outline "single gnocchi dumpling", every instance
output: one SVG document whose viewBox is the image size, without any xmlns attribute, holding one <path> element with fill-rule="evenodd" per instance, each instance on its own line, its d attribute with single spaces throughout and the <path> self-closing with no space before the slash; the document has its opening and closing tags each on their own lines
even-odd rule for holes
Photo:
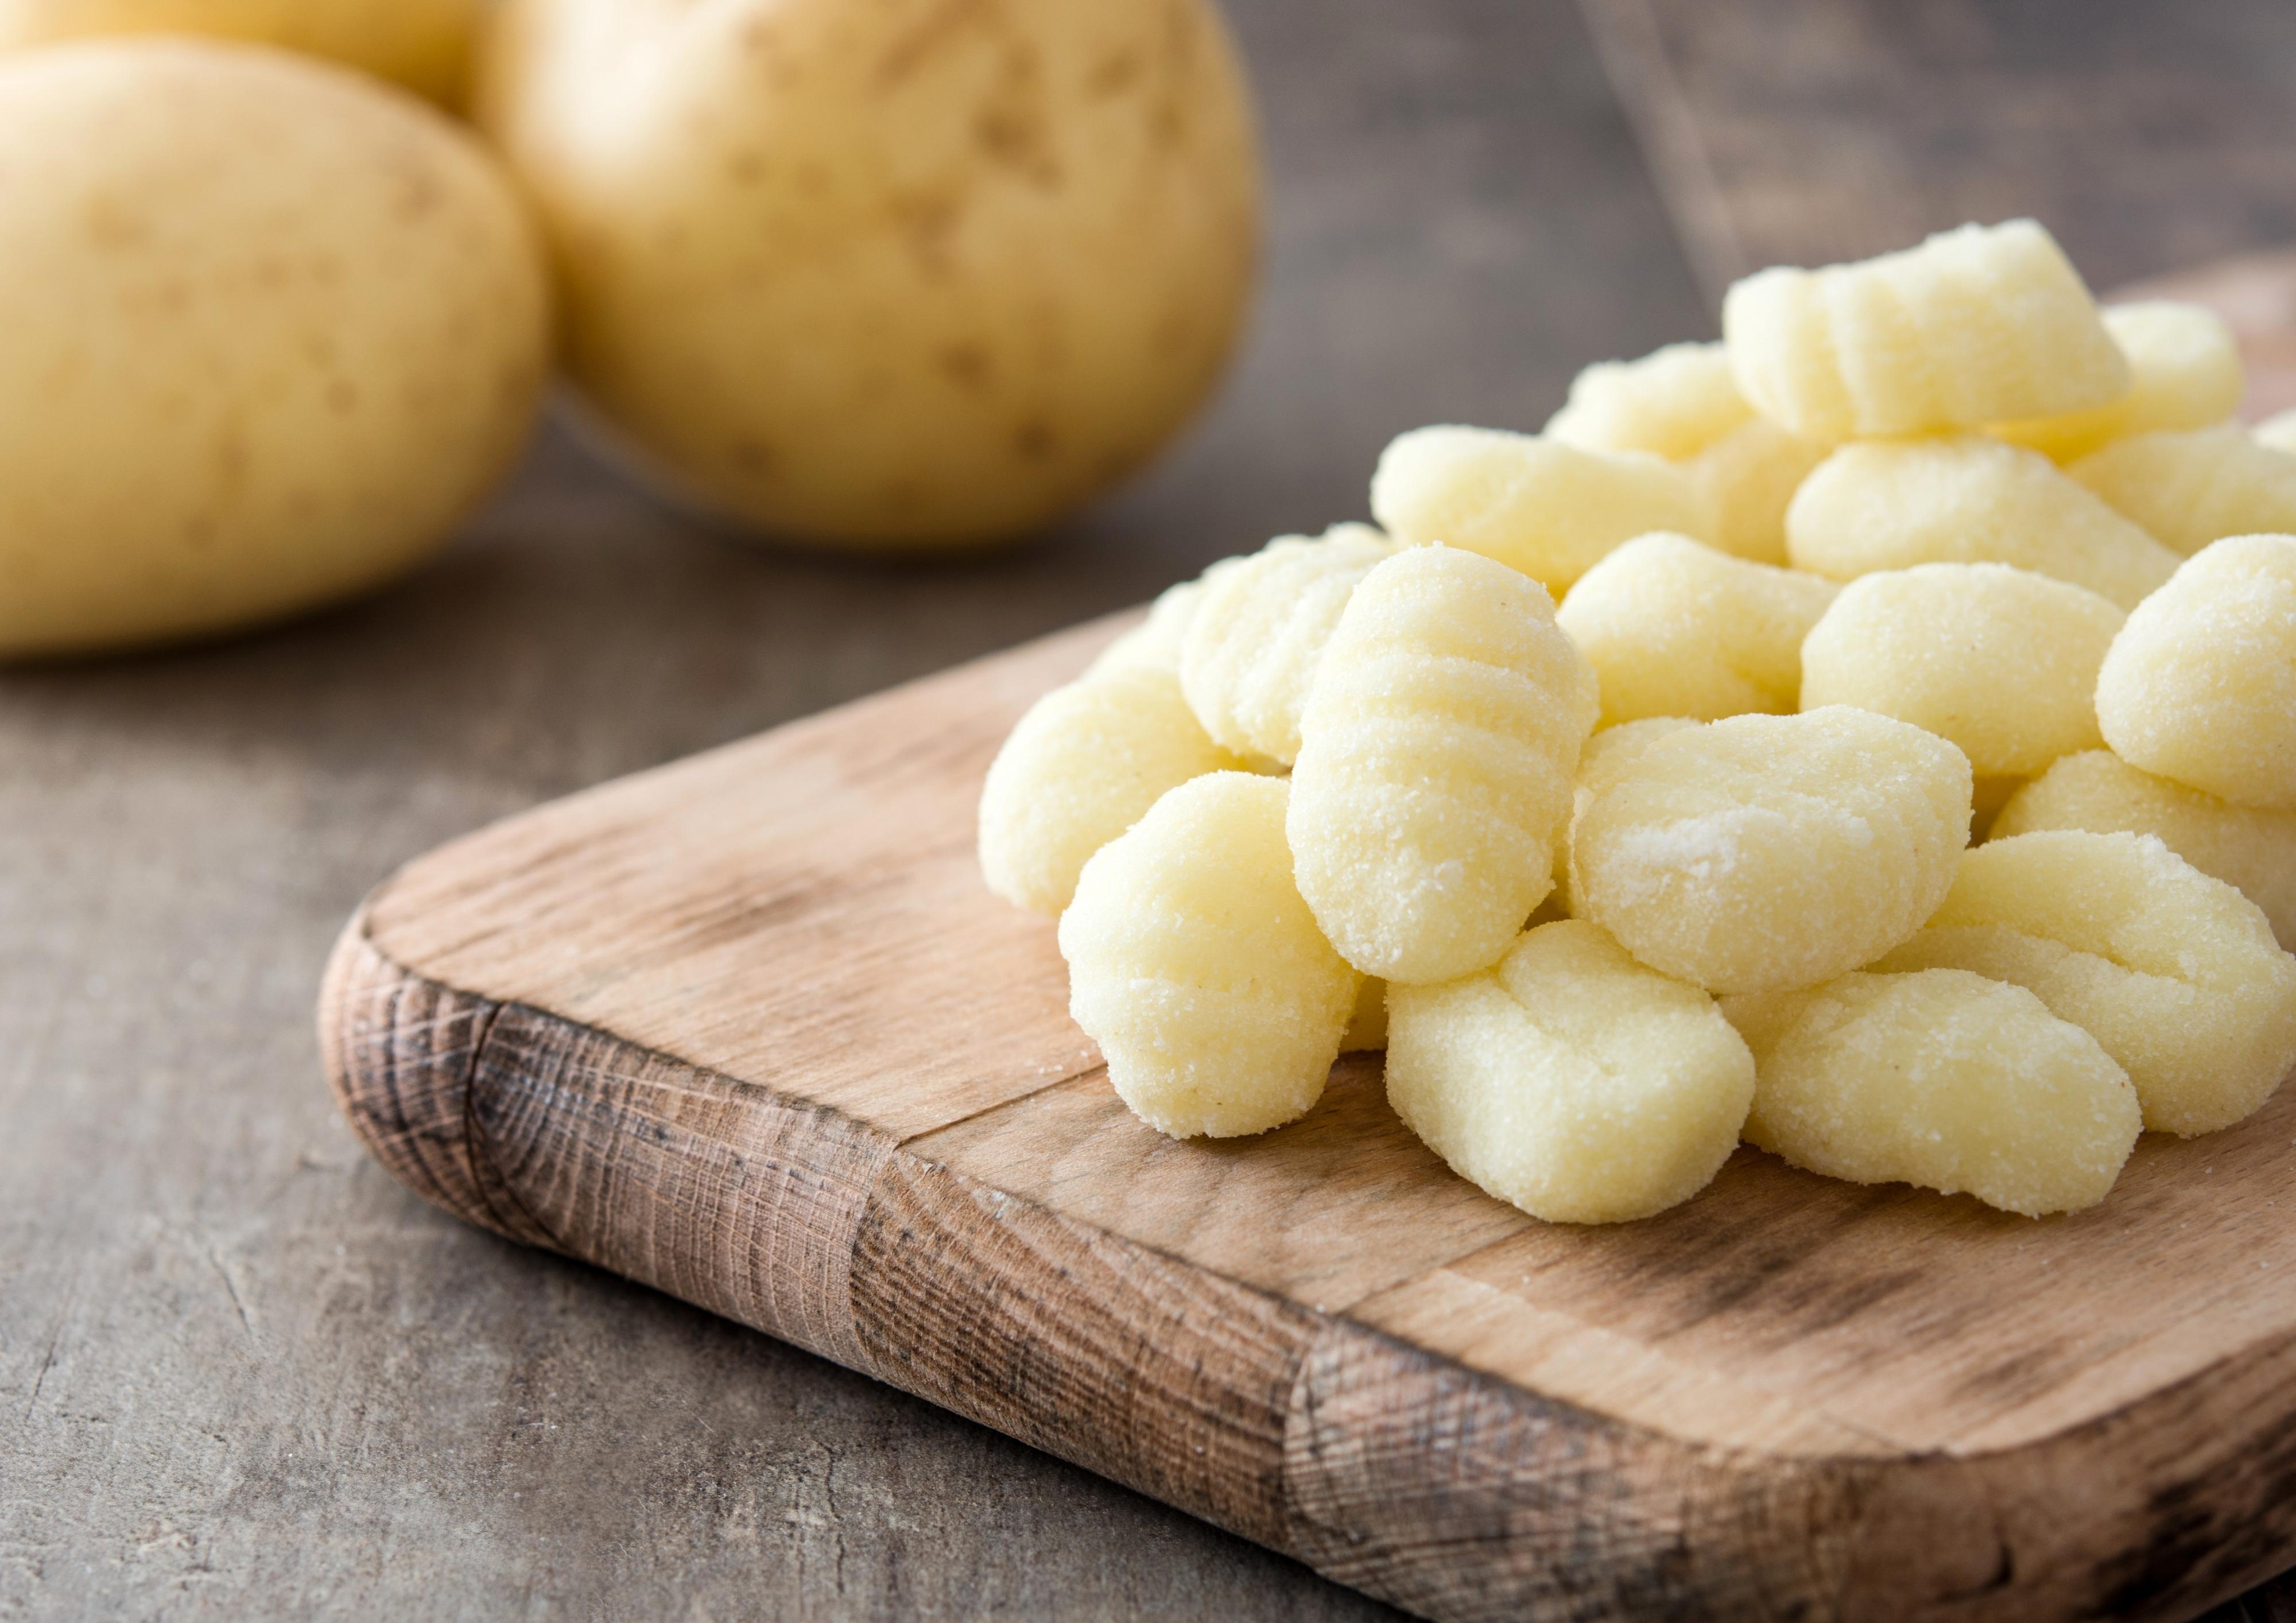
<svg viewBox="0 0 2296 1623">
<path fill-rule="evenodd" d="M 1677 462 L 1693 456 L 1752 418 L 1752 409 L 1737 390 L 1723 344 L 1687 342 L 1669 345 L 1636 360 L 1599 362 L 1579 372 L 1570 386 L 1567 403 L 1541 430 L 1546 438 L 1588 449 L 1644 452 Z"/>
<path fill-rule="evenodd" d="M 1397 548 L 1370 526 L 1343 523 L 1317 538 L 1282 537 L 1206 584 L 1185 634 L 1179 664 L 1181 687 L 1201 723 L 1214 741 L 1233 750 L 1289 765 L 1298 754 L 1300 717 L 1310 680 L 1327 641 L 1357 582 Z"/>
<path fill-rule="evenodd" d="M 2095 702 L 2103 737 L 2118 755 L 2136 766 L 2243 806 L 2296 810 L 2296 536 L 2257 535 L 2219 540 L 2187 561 L 2167 585 L 2132 612 L 2102 664 Z"/>
<path fill-rule="evenodd" d="M 1414 545 L 1440 542 L 1496 560 L 1538 581 L 1557 597 L 1611 549 L 1634 537 L 1659 529 L 1700 535 L 1705 517 L 1688 473 L 1669 462 L 1643 453 L 1591 450 L 1550 439 L 1485 429 L 1439 425 L 1398 436 L 1382 453 L 1371 486 L 1374 516 L 1397 541 Z"/>
<path fill-rule="evenodd" d="M 2151 836 L 2057 830 L 1999 839 L 1966 854 L 1946 902 L 1921 932 L 1874 964 L 1882 971 L 1955 967 L 2027 988 L 2060 1017 L 2088 1031 L 2132 1079 L 2147 1127 L 2188 1136 L 2231 1126 L 2259 1109 L 2296 1062 L 2296 960 L 2281 951 L 2261 911 L 2228 884 L 2203 874 Z"/>
<path fill-rule="evenodd" d="M 1724 334 L 1738 389 L 1757 411 L 1802 439 L 1832 442 L 1863 437 L 1920 434 L 2074 412 L 2108 404 L 2128 391 L 2130 372 L 2081 279 L 2048 234 L 2030 219 L 1992 226 L 1967 225 L 1932 236 L 1917 248 L 1813 271 L 1779 266 L 1734 283 L 1724 299 Z"/>
<path fill-rule="evenodd" d="M 1595 925 L 1563 920 L 1528 931 L 1492 968 L 1441 985 L 1393 988 L 1386 1075 L 1389 1098 L 1398 1117 L 1463 1177 L 1533 1216 L 1551 1222 L 1609 1223 L 1648 1217 L 1689 1198 L 1710 1182 L 1735 1148 L 1756 1083 L 1753 1059 L 1705 992 L 1640 965 Z"/>
<path fill-rule="evenodd" d="M 1486 967 L 1503 954 L 1550 887 L 1552 840 L 1569 811 L 1578 753 L 1598 714 L 1595 676 L 1556 624 L 1549 599 L 1538 584 L 1488 559 L 1451 547 L 1413 547 L 1382 561 L 1356 587 L 1317 669 L 1304 714 L 1287 824 L 1300 889 L 1334 946 L 1359 971 L 1406 985 L 1445 980 Z"/>
<path fill-rule="evenodd" d="M 2296 531 L 2296 455 L 2259 443 L 2236 423 L 2194 430 L 2136 434 L 2112 443 L 2072 464 L 2067 471 L 2086 488 L 2179 553 L 2189 555 L 2227 536 Z"/>
<path fill-rule="evenodd" d="M 2086 1030 L 2056 1016 L 2030 991 L 1955 969 L 1931 969 L 1919 973 L 1852 973 L 1812 989 L 1724 1000 L 1722 1006 L 1757 1058 L 1756 1099 L 1745 1128 L 1748 1141 L 1810 1171 L 1865 1184 L 1902 1182 L 1948 1193 L 1966 1193 L 1996 1208 L 2035 1217 L 2095 1206 L 2107 1195 L 2141 1132 L 2140 1105 L 2126 1073 Z"/>
<path fill-rule="evenodd" d="M 1143 664 L 1101 669 L 1044 696 L 1021 717 L 988 769 L 979 811 L 979 857 L 990 891 L 1020 906 L 1054 915 L 1068 907 L 1086 860 L 1135 824 L 1168 789 L 1205 774 L 1237 767 L 1239 762 L 1204 734 L 1170 671 Z"/>
<path fill-rule="evenodd" d="M 1801 483 L 1786 512 L 1787 547 L 1793 567 L 1844 581 L 1874 571 L 1934 562 L 2003 562 L 2087 587 L 2125 608 L 2132 607 L 2174 574 L 2179 557 L 2036 453 L 1970 434 L 1939 439 L 1857 443 L 1835 451 Z"/>
<path fill-rule="evenodd" d="M 1659 737 L 1598 775 L 1572 830 L 1571 891 L 1578 914 L 1605 927 L 1644 963 L 1718 993 L 1763 992 L 1808 987 L 1863 965 L 1914 933 L 1948 892 L 1970 827 L 1972 779 L 1967 758 L 1952 744 L 1907 723 L 1836 706 L 1788 717 L 1743 716 Z"/>
<path fill-rule="evenodd" d="M 2199 429 L 2224 422 L 2238 408 L 2246 382 L 2235 337 L 2223 317 L 2202 305 L 2154 299 L 2105 308 L 2103 322 L 2130 366 L 2131 388 L 2112 403 L 2058 416 L 1990 426 L 1993 436 L 2042 453 L 2060 463 L 2070 463 L 2126 436 L 2159 430 Z"/>
<path fill-rule="evenodd" d="M 1294 887 L 1283 830 L 1289 786 L 1282 779 L 1225 771 L 1195 779 L 1166 794 L 1133 828 L 1088 861 L 1058 930 L 1060 948 L 1070 967 L 1072 1018 L 1099 1045 L 1117 1094 L 1142 1121 L 1173 1137 L 1259 1134 L 1302 1116 L 1320 1097 L 1357 1004 L 1359 979 L 1329 946 Z"/>
<path fill-rule="evenodd" d="M 2094 703 L 2096 673 L 2126 616 L 2113 602 L 2077 586 L 2001 564 L 1931 564 L 1864 576 L 1844 587 L 1800 648 L 1801 703 L 1808 709 L 1841 703 L 1897 717 L 1948 739 L 1966 754 L 1979 779 L 2032 777 L 2061 756 L 2101 745 Z"/>
<path fill-rule="evenodd" d="M 2283 948 L 2296 951 L 2296 812 L 2246 807 L 2143 771 L 2101 748 L 2066 756 L 2014 793 L 1992 823 L 1991 836 L 1997 839 L 2041 831 L 2063 830 L 2151 834 L 2202 873 L 2233 885 L 2263 911 Z"/>
<path fill-rule="evenodd" d="M 1731 556 L 1685 537 L 1662 533 L 1636 538 L 1611 553 L 1578 582 L 1558 611 L 1559 621 L 1599 676 L 1603 725 L 1661 716 L 1712 719 L 1750 712 L 1784 712 L 1795 709 L 1801 680 L 1800 646 L 1841 588 L 1829 580 Z"/>
<path fill-rule="evenodd" d="M 1685 463 L 1706 515 L 1707 537 L 1718 549 L 1755 561 L 1782 565 L 1788 561 L 1785 514 L 1802 481 L 1828 456 L 1828 447 L 1796 438 L 1766 419 L 1754 417 L 1713 442 Z"/>
</svg>

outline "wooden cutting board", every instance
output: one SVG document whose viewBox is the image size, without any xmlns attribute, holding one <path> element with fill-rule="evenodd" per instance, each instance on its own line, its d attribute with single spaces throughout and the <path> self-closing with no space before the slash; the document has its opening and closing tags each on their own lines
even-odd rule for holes
<svg viewBox="0 0 2296 1623">
<path fill-rule="evenodd" d="M 2296 1087 L 2238 1129 L 2192 1143 L 2147 1137 L 2102 1209 L 2039 1223 L 1902 1187 L 1856 1188 L 1743 1150 L 1700 1198 L 1654 1220 L 1602 1230 L 1543 1226 L 1453 1176 L 1387 1110 L 1376 1056 L 1349 1057 L 1306 1120 L 1250 1142 L 1171 1143 L 1131 1119 L 1070 1021 L 1052 925 L 990 899 L 973 866 L 973 808 L 982 773 L 1013 720 L 1121 628 L 1104 621 L 529 813 L 439 849 L 381 886 L 346 930 L 327 973 L 321 1035 L 340 1103 L 380 1160 L 414 1191 L 476 1225 L 619 1272 L 890 1382 L 1303 1560 L 1329 1576 L 1438 1619 L 1685 1617 L 2001 1619 L 2189 1616 L 2296 1557 Z M 2258 262 L 2226 286 L 2290 285 L 2287 266 Z"/>
</svg>

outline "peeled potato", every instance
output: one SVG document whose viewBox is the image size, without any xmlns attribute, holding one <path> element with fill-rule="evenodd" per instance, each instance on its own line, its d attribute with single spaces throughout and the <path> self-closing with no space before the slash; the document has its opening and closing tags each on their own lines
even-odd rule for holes
<svg viewBox="0 0 2296 1623">
<path fill-rule="evenodd" d="M 478 113 L 521 176 L 558 253 L 570 376 L 611 441 L 685 499 L 764 532 L 851 548 L 971 545 L 1019 536 L 1099 492 L 1144 461 L 1202 399 L 1229 354 L 1258 257 L 1259 171 L 1245 85 L 1210 0 L 1010 0 L 995 6 L 946 6 L 929 0 L 724 0 L 706 6 L 607 0 L 512 0 L 481 56 Z"/>
<path fill-rule="evenodd" d="M 194 34 L 270 45 L 335 60 L 390 79 L 437 102 L 458 104 L 465 89 L 473 41 L 488 7 L 487 0 L 0 0 L 0 50 L 89 37 L 140 34 Z"/>
<path fill-rule="evenodd" d="M 86 42 L 0 57 L 0 307 L 13 315 L 0 366 L 0 657 L 97 650 L 234 628 L 349 594 L 396 574 L 436 547 L 505 468 L 529 431 L 547 365 L 547 287 L 538 248 L 504 180 L 477 143 L 439 114 L 357 75 L 266 49 L 182 38 Z"/>
</svg>

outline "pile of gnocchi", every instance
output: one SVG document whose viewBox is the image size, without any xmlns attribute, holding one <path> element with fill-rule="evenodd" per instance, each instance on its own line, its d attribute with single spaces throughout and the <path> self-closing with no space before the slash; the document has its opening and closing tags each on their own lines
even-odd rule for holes
<svg viewBox="0 0 2296 1623">
<path fill-rule="evenodd" d="M 1030 709 L 994 761 L 980 807 L 980 859 L 991 890 L 1057 919 L 1076 1021 L 1101 1046 L 1114 1088 L 1140 1119 L 1172 1136 L 1258 1135 L 1308 1111 L 1341 1051 L 1381 1048 L 1397 1115 L 1462 1176 L 1542 1220 L 1592 1224 L 1645 1217 L 1694 1195 L 1744 1140 L 1806 1169 L 1863 1184 L 1904 1182 L 2038 1217 L 2103 1201 L 2144 1130 L 2193 1135 L 2230 1127 L 2265 1103 L 2296 1054 L 2296 425 L 2234 425 L 2244 380 L 2230 332 L 2204 308 L 2161 302 L 2103 309 L 2041 226 L 1965 226 L 1868 262 L 1760 272 L 1729 291 L 1722 340 L 1587 368 L 1541 434 L 1434 426 L 1397 439 L 1371 480 L 1372 525 L 1282 538 L 1170 590 L 1079 679 Z"/>
</svg>

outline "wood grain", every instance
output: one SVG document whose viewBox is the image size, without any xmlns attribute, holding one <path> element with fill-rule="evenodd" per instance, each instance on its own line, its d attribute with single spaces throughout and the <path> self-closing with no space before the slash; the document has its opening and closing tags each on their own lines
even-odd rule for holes
<svg viewBox="0 0 2296 1623">
<path fill-rule="evenodd" d="M 2296 1544 L 2296 1233 L 2280 1213 L 2296 1089 L 2236 1129 L 2198 1141 L 2145 1141 L 2104 1207 L 2041 1224 L 1905 1187 L 1862 1188 L 1809 1176 L 1744 1150 L 1702 1197 L 1652 1221 L 1591 1231 L 1538 1225 L 1454 1177 L 1389 1112 L 1370 1058 L 1343 1061 L 1324 1102 L 1295 1126 L 1247 1143 L 1168 1142 L 1132 1122 L 1062 1011 L 1050 924 L 993 903 L 972 872 L 969 813 L 993 748 L 1033 695 L 1079 670 L 1121 616 L 504 822 L 413 864 L 375 894 L 343 936 L 329 980 L 328 1050 L 348 1117 L 409 1184 L 473 1220 L 623 1273 L 800 1343 L 1437 1619 L 1820 1615 L 2014 1619 L 2185 1616 L 2277 1568 Z"/>
</svg>

